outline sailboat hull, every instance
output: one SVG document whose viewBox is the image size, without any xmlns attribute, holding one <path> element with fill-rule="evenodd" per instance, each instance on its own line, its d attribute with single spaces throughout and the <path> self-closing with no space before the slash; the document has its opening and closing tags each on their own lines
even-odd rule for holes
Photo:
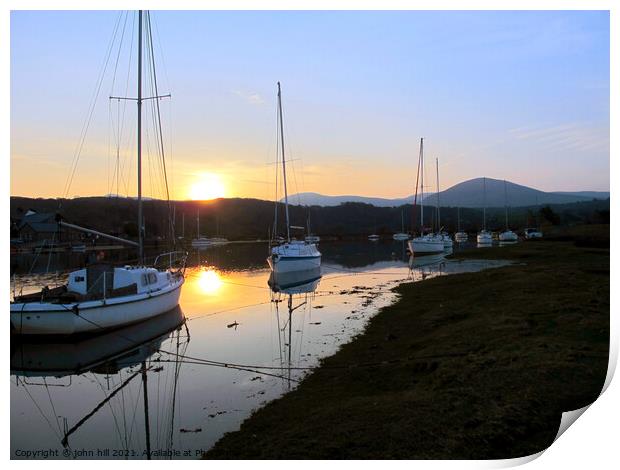
<svg viewBox="0 0 620 470">
<path fill-rule="evenodd" d="M 11 304 L 11 333 L 25 335 L 66 335 L 99 333 L 143 321 L 162 314 L 178 306 L 181 289 L 185 279 L 181 276 L 178 281 L 174 282 L 159 291 L 115 298 L 104 300 L 89 301 L 71 304 L 29 303 L 17 303 Z"/>
<path fill-rule="evenodd" d="M 274 247 L 271 255 L 266 259 L 272 271 L 276 273 L 281 273 L 303 271 L 320 268 L 321 262 L 321 254 L 314 244 L 295 241 Z"/>
<path fill-rule="evenodd" d="M 482 232 L 477 235 L 477 243 L 481 245 L 491 245 L 493 241 L 492 239 L 492 235 L 488 232 Z"/>
<path fill-rule="evenodd" d="M 514 241 L 518 241 L 518 237 L 517 234 L 511 231 L 506 231 L 499 234 L 499 240 L 502 241 L 510 241 L 510 242 Z"/>
</svg>

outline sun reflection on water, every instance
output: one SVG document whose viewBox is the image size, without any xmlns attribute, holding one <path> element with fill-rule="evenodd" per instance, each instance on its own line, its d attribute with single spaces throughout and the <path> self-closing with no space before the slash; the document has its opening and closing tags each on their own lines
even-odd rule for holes
<svg viewBox="0 0 620 470">
<path fill-rule="evenodd" d="M 207 294 L 214 294 L 222 287 L 223 283 L 220 274 L 216 271 L 211 268 L 209 269 L 203 269 L 199 271 L 197 279 L 197 283 L 202 293 Z"/>
</svg>

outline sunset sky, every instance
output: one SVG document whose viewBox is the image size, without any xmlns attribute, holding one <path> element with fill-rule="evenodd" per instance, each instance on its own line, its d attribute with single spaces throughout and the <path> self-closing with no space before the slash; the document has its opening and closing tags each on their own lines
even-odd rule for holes
<svg viewBox="0 0 620 470">
<path fill-rule="evenodd" d="M 351 194 L 382 197 L 403 197 L 413 192 L 419 140 L 423 135 L 428 162 L 439 157 L 443 188 L 480 175 L 507 180 L 548 191 L 609 190 L 609 14 L 603 12 L 185 12 L 153 12 L 160 92 L 172 92 L 172 99 L 161 102 L 172 195 L 175 199 L 242 196 L 273 199 L 276 150 L 276 81 L 282 82 L 287 143 L 291 162 L 290 192 L 309 191 L 334 195 Z M 119 11 L 59 12 L 20 11 L 11 13 L 11 195 L 63 197 L 71 164 L 115 27 Z M 114 118 L 121 109 L 107 98 L 114 93 L 135 96 L 135 77 L 127 78 L 132 18 L 129 14 L 120 56 L 114 48 L 67 196 L 116 193 L 114 178 L 116 155 Z M 119 148 L 121 194 L 135 195 L 135 104 L 127 107 L 124 143 Z M 157 173 L 156 164 L 147 155 L 144 170 L 146 196 L 161 197 L 161 186 L 147 179 Z M 111 78 L 118 57 L 116 79 Z"/>
</svg>

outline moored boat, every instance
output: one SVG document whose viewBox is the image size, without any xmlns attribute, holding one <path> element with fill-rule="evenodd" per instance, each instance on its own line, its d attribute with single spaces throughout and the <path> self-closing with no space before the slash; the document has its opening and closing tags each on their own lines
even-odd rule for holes
<svg viewBox="0 0 620 470">
<path fill-rule="evenodd" d="M 486 229 L 486 178 L 483 177 L 483 224 L 482 229 L 477 235 L 477 243 L 480 245 L 491 245 L 493 241 L 493 237 L 491 232 Z"/>
<path fill-rule="evenodd" d="M 541 231 L 536 228 L 527 228 L 525 229 L 524 230 L 524 234 L 525 238 L 529 240 L 532 239 L 538 239 L 543 237 L 543 235 Z"/>
<path fill-rule="evenodd" d="M 518 241 L 518 235 L 511 230 L 506 230 L 499 234 L 499 241 L 506 242 L 514 242 Z"/>
<path fill-rule="evenodd" d="M 417 175 L 414 202 L 413 206 L 414 216 L 417 203 L 418 180 L 420 180 L 421 199 L 420 210 L 420 235 L 408 241 L 408 249 L 413 255 L 438 253 L 442 253 L 444 249 L 443 239 L 437 235 L 431 234 L 425 234 L 424 219 L 424 163 L 423 138 L 420 139 L 420 150 L 418 162 L 418 171 Z"/>
<path fill-rule="evenodd" d="M 414 254 L 428 254 L 439 253 L 443 252 L 444 248 L 443 240 L 435 235 L 431 234 L 427 234 L 409 240 L 408 245 L 410 251 Z"/>
<path fill-rule="evenodd" d="M 454 240 L 458 243 L 462 243 L 467 241 L 468 240 L 468 236 L 467 232 L 466 232 L 461 229 L 460 218 L 460 207 L 457 207 L 457 231 L 454 236 Z"/>
<path fill-rule="evenodd" d="M 405 212 L 401 211 L 401 232 L 396 233 L 393 235 L 393 239 L 398 241 L 407 240 L 409 239 L 409 234 L 406 233 L 404 229 L 404 213 Z"/>
<path fill-rule="evenodd" d="M 477 243 L 481 245 L 488 245 L 492 244 L 493 240 L 492 233 L 486 230 L 481 230 L 477 235 Z"/>
<path fill-rule="evenodd" d="M 290 226 L 286 170 L 286 164 L 282 115 L 282 108 L 281 89 L 280 82 L 277 83 L 278 125 L 280 141 L 283 177 L 286 232 L 286 238 L 284 242 L 271 247 L 270 254 L 267 260 L 269 266 L 272 271 L 278 273 L 285 272 L 302 271 L 315 268 L 320 267 L 321 263 L 321 254 L 314 243 L 303 240 L 295 240 L 291 238 L 291 228 L 304 230 L 304 227 Z M 278 231 L 277 214 L 278 203 L 276 197 L 276 219 L 274 223 L 274 230 L 272 242 L 278 243 Z"/>
<path fill-rule="evenodd" d="M 499 242 L 517 242 L 518 238 L 517 234 L 512 231 L 509 227 L 508 220 L 508 206 L 507 185 L 506 180 L 504 180 L 504 185 L 505 207 L 505 230 L 498 235 Z"/>
<path fill-rule="evenodd" d="M 11 326 L 12 333 L 24 335 L 67 335 L 89 333 L 96 333 L 129 325 L 162 314 L 177 306 L 184 279 L 182 271 L 161 271 L 154 268 L 125 266 L 120 268 L 97 265 L 70 273 L 68 284 L 54 290 L 44 289 L 40 292 L 23 296 L 17 296 L 10 306 Z"/>
<path fill-rule="evenodd" d="M 26 295 L 16 295 L 10 305 L 11 333 L 22 335 L 69 335 L 85 333 L 97 333 L 125 326 L 157 316 L 177 306 L 181 289 L 184 282 L 185 254 L 180 252 L 171 252 L 158 256 L 151 267 L 144 265 L 144 220 L 142 212 L 142 181 L 141 177 L 142 147 L 142 105 L 145 100 L 160 99 L 170 95 L 159 96 L 155 87 L 153 97 L 142 97 L 142 80 L 143 29 L 151 31 L 150 13 L 140 11 L 138 15 L 138 39 L 137 98 L 110 97 L 116 100 L 135 100 L 138 106 L 137 121 L 137 161 L 138 243 L 65 222 L 58 216 L 57 221 L 59 225 L 135 246 L 138 252 L 138 266 L 113 267 L 108 265 L 97 264 L 70 273 L 67 284 L 51 289 L 45 287 L 39 292 Z M 167 267 L 157 268 L 159 259 L 168 259 Z M 147 39 L 146 44 L 152 55 L 153 42 Z M 150 66 L 151 80 L 155 81 L 155 68 Z M 154 112 L 159 116 L 159 107 Z M 158 134 L 160 141 L 164 137 Z"/>
</svg>

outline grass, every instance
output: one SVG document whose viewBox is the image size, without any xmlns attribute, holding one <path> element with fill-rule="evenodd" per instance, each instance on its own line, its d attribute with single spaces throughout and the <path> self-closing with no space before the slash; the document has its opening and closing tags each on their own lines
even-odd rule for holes
<svg viewBox="0 0 620 470">
<path fill-rule="evenodd" d="M 540 241 L 462 253 L 457 256 L 514 260 L 514 265 L 482 272 L 449 276 L 398 286 L 399 301 L 384 308 L 370 322 L 366 331 L 329 358 L 295 390 L 254 413 L 237 431 L 227 434 L 203 457 L 212 458 L 367 459 L 371 458 L 470 459 L 512 458 L 531 454 L 547 448 L 556 436 L 562 412 L 583 407 L 598 398 L 607 372 L 609 337 L 609 248 L 598 248 L 604 227 L 595 230 L 596 248 L 569 234 L 561 241 Z M 374 367 L 351 367 L 356 364 L 384 362 Z"/>
</svg>

